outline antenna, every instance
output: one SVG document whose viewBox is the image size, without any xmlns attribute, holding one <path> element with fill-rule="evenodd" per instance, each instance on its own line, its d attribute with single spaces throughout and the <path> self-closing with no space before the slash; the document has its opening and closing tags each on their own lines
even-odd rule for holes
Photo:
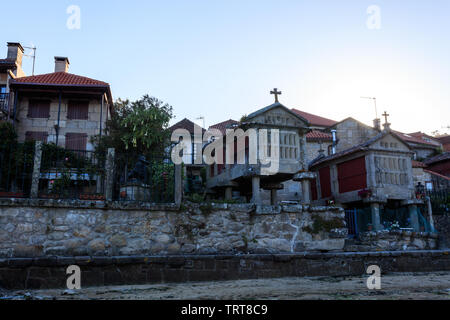
<svg viewBox="0 0 450 320">
<path fill-rule="evenodd" d="M 204 116 L 199 116 L 201 117 L 196 118 L 196 120 L 203 120 L 203 128 L 206 129 L 205 118 Z"/>
<path fill-rule="evenodd" d="M 377 104 L 377 98 L 375 97 L 361 97 L 361 99 L 369 99 L 374 101 L 375 111 L 375 119 L 378 119 Z"/>
<path fill-rule="evenodd" d="M 32 74 L 33 75 L 34 75 L 35 69 L 36 50 L 37 49 L 36 46 L 30 47 L 24 46 L 24 48 L 28 49 L 33 50 L 33 54 L 31 55 L 25 55 L 24 53 L 24 56 L 29 57 L 33 59 Z"/>
</svg>

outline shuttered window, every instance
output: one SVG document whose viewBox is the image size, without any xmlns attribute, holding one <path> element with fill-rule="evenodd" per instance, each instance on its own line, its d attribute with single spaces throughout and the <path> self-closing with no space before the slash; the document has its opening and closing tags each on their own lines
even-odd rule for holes
<svg viewBox="0 0 450 320">
<path fill-rule="evenodd" d="M 30 118 L 49 118 L 50 116 L 50 101 L 48 100 L 30 100 L 29 105 L 28 111 L 28 115 L 26 115 Z"/>
<path fill-rule="evenodd" d="M 26 141 L 40 141 L 47 144 L 48 132 L 35 132 L 29 131 L 27 132 L 25 137 Z"/>
<path fill-rule="evenodd" d="M 83 133 L 67 133 L 66 136 L 66 140 L 65 145 L 66 149 L 71 150 L 80 150 L 84 151 L 86 150 L 87 142 L 87 134 Z"/>
<path fill-rule="evenodd" d="M 67 119 L 74 120 L 88 120 L 89 105 L 89 101 L 78 101 L 73 100 L 69 101 L 68 106 Z"/>
<path fill-rule="evenodd" d="M 322 198 L 327 198 L 331 196 L 331 186 L 330 171 L 330 167 L 324 167 L 326 168 L 321 168 L 319 171 L 320 180 L 321 194 Z"/>
<path fill-rule="evenodd" d="M 338 171 L 339 192 L 342 193 L 353 191 L 356 191 L 362 189 L 367 188 L 367 177 L 365 161 L 365 157 L 354 159 L 337 165 Z"/>
</svg>

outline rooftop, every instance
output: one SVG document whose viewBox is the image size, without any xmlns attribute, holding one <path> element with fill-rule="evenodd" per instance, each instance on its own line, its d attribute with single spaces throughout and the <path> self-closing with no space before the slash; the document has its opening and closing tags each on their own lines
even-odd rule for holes
<svg viewBox="0 0 450 320">
<path fill-rule="evenodd" d="M 338 122 L 336 121 L 319 116 L 296 109 L 292 109 L 293 112 L 304 118 L 313 126 L 328 127 L 332 126 Z"/>
<path fill-rule="evenodd" d="M 224 135 L 226 134 L 226 130 L 231 128 L 231 126 L 238 124 L 240 123 L 236 120 L 230 119 L 229 120 L 210 126 L 209 129 L 217 129 Z"/>
<path fill-rule="evenodd" d="M 178 129 L 184 129 L 188 131 L 191 135 L 194 135 L 196 127 L 201 129 L 202 135 L 203 135 L 206 130 L 193 122 L 190 120 L 186 118 L 184 119 L 170 127 L 169 130 L 170 131 L 172 132 Z"/>
<path fill-rule="evenodd" d="M 77 75 L 64 72 L 54 72 L 56 73 L 51 73 L 39 75 L 23 77 L 12 80 L 12 84 L 18 84 L 41 85 L 67 86 L 88 86 L 109 87 L 109 84 L 105 82 Z"/>
</svg>

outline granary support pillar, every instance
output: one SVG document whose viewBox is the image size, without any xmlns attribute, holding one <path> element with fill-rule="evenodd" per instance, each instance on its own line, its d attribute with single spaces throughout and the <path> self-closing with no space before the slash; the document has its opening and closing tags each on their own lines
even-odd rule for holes
<svg viewBox="0 0 450 320">
<path fill-rule="evenodd" d="M 418 210 L 417 205 L 413 204 L 408 206 L 410 222 L 411 224 L 411 229 L 412 227 L 414 231 L 420 231 L 420 227 L 418 214 Z"/>
<path fill-rule="evenodd" d="M 278 190 L 282 190 L 284 189 L 284 185 L 280 183 L 264 183 L 261 187 L 265 190 L 269 190 L 271 194 L 271 205 L 275 206 L 278 205 L 278 193 L 277 195 Z"/>
<path fill-rule="evenodd" d="M 225 200 L 230 201 L 228 200 L 232 200 L 232 187 L 226 187 L 225 192 Z"/>
<path fill-rule="evenodd" d="M 261 200 L 260 181 L 260 177 L 258 176 L 253 176 L 252 179 L 252 203 L 259 205 L 261 205 Z"/>
<path fill-rule="evenodd" d="M 410 221 L 410 225 L 413 230 L 417 232 L 420 231 L 419 213 L 418 206 L 419 205 L 424 203 L 420 200 L 416 199 L 411 199 L 413 200 L 407 200 L 402 202 L 402 205 L 408 207 L 409 217 Z"/>
<path fill-rule="evenodd" d="M 380 203 L 376 202 L 372 202 L 371 204 L 370 202 L 371 217 L 373 229 L 374 231 L 378 231 L 382 230 L 381 224 L 380 211 Z"/>
<path fill-rule="evenodd" d="M 317 179 L 315 173 L 307 171 L 304 172 L 301 172 L 295 175 L 293 179 L 293 181 L 295 181 L 300 182 L 302 191 L 302 204 L 308 205 L 311 204 L 312 200 L 311 193 L 311 180 Z"/>
</svg>

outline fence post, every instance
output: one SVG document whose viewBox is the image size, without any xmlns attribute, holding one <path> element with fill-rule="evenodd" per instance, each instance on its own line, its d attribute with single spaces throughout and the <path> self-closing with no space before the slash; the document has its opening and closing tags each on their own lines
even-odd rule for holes
<svg viewBox="0 0 450 320">
<path fill-rule="evenodd" d="M 42 142 L 40 141 L 36 141 L 35 144 L 34 160 L 33 169 L 32 180 L 30 196 L 31 198 L 36 199 L 38 198 L 39 188 L 40 173 L 42 156 Z"/>
<path fill-rule="evenodd" d="M 113 148 L 109 148 L 107 153 L 106 164 L 105 163 L 106 176 L 105 197 L 107 201 L 113 201 L 114 175 L 115 149 Z"/>
<path fill-rule="evenodd" d="M 182 190 L 183 192 L 182 183 L 182 169 L 181 165 L 175 165 L 175 184 L 174 182 L 175 188 L 175 192 L 174 190 L 175 198 L 175 203 L 178 205 L 180 205 L 182 201 Z"/>
</svg>

